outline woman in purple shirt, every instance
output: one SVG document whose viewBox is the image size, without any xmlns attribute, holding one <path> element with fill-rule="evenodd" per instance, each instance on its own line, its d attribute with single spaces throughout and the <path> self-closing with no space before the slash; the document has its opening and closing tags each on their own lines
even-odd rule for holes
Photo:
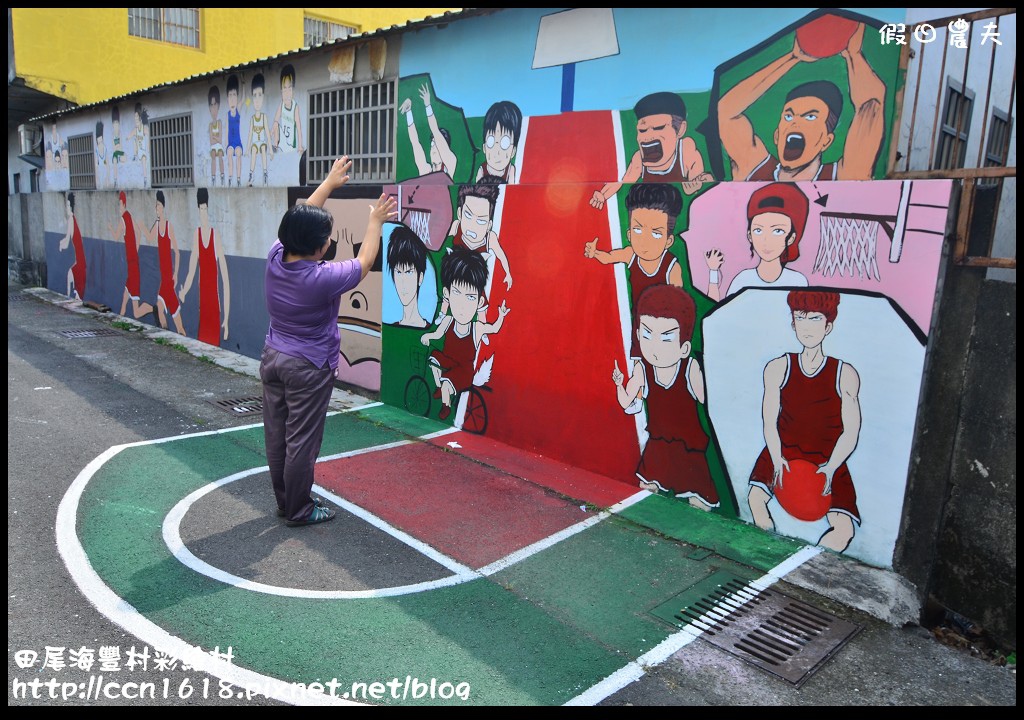
<svg viewBox="0 0 1024 720">
<path fill-rule="evenodd" d="M 321 447 L 328 404 L 333 390 L 340 345 L 337 320 L 341 296 L 359 284 L 372 266 L 379 249 L 383 223 L 397 219 L 396 200 L 384 194 L 370 208 L 368 228 L 356 259 L 329 264 L 335 247 L 330 238 L 333 228 L 333 215 L 322 207 L 332 192 L 347 183 L 352 162 L 345 156 L 336 160 L 330 172 L 306 203 L 293 206 L 285 213 L 267 259 L 265 290 L 270 323 L 262 355 L 260 372 L 263 383 L 263 412 L 267 459 L 279 514 L 289 526 L 310 525 L 334 519 L 336 513 L 310 494 L 314 479 L 314 466 Z"/>
</svg>

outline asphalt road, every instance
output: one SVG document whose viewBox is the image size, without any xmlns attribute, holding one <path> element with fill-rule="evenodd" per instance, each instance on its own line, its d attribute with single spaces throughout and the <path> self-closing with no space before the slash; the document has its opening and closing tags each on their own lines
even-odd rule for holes
<svg viewBox="0 0 1024 720">
<path fill-rule="evenodd" d="M 8 705 L 159 705 L 280 704 L 263 698 L 221 700 L 217 692 L 219 679 L 198 672 L 155 668 L 155 657 L 148 660 L 149 671 L 126 669 L 130 648 L 144 654 L 144 645 L 95 610 L 72 581 L 54 543 L 57 505 L 78 473 L 104 449 L 120 444 L 251 423 L 253 418 L 235 417 L 207 402 L 209 398 L 228 398 L 260 394 L 259 381 L 222 369 L 135 333 L 112 328 L 109 317 L 71 312 L 9 287 L 8 318 Z M 135 689 L 110 689 L 107 697 L 80 697 L 101 674 L 108 680 L 155 683 L 154 698 L 132 699 Z M 120 670 L 101 672 L 99 659 L 103 648 L 116 648 L 121 657 Z M 67 338 L 61 330 L 117 330 L 112 337 Z M 19 667 L 15 656 L 22 651 L 36 652 L 38 658 L 32 668 Z M 79 659 L 79 667 L 69 664 L 72 650 L 81 658 L 81 648 L 94 650 L 95 664 Z M 53 680 L 60 684 L 50 687 L 17 684 Z M 48 650 L 53 662 L 44 668 Z M 67 665 L 57 670 L 58 657 Z M 209 690 L 202 698 L 205 681 Z"/>
</svg>

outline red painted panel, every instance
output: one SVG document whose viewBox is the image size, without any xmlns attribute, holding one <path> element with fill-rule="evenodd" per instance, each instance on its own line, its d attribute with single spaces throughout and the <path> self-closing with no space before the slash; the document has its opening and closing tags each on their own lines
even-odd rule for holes
<svg viewBox="0 0 1024 720">
<path fill-rule="evenodd" d="M 584 243 L 599 237 L 598 247 L 610 247 L 608 211 L 591 208 L 588 200 L 601 184 L 551 182 L 596 177 L 615 178 L 615 151 L 611 114 L 603 111 L 531 118 L 526 143 L 522 184 L 506 187 L 500 233 L 514 283 L 507 292 L 499 265 L 492 282 L 488 320 L 493 321 L 504 298 L 510 310 L 503 327 L 478 354 L 480 363 L 493 353 L 495 357 L 487 400 L 488 437 L 632 484 L 639 451 L 634 420 L 619 408 L 611 378 L 614 362 L 625 368 L 613 269 L 584 258 Z"/>
</svg>

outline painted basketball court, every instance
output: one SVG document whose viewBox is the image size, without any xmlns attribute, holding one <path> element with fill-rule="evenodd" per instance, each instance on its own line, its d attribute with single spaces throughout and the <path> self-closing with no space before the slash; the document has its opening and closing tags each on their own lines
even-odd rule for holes
<svg viewBox="0 0 1024 720">
<path fill-rule="evenodd" d="M 350 684 L 413 680 L 469 688 L 469 703 L 490 705 L 596 703 L 692 642 L 700 631 L 678 630 L 648 612 L 715 571 L 726 569 L 763 587 L 816 552 L 796 543 L 635 490 L 627 484 L 568 467 L 380 405 L 330 416 L 317 474 L 317 490 L 342 509 L 334 523 L 289 529 L 274 515 L 260 425 L 111 448 L 82 472 L 60 506 L 57 541 L 71 573 L 94 605 L 156 651 L 186 658 L 190 648 L 232 648 L 232 663 L 203 654 L 193 664 L 242 690 L 249 686 L 292 702 L 342 702 Z M 464 702 L 459 696 L 414 698 L 406 688 L 404 696 L 356 697 L 361 702 L 396 704 Z M 329 682 L 341 683 L 336 693 L 295 695 L 290 683 Z"/>
</svg>

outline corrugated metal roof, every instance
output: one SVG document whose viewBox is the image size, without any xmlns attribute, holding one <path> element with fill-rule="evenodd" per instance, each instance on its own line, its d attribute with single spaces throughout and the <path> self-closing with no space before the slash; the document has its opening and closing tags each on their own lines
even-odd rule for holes
<svg viewBox="0 0 1024 720">
<path fill-rule="evenodd" d="M 258 58 L 234 65 L 139 89 L 121 95 L 32 118 L 29 122 L 39 122 L 69 115 L 114 102 L 118 102 L 141 96 L 158 90 L 177 86 L 205 78 L 230 72 L 286 58 L 318 51 L 326 47 L 341 46 L 359 43 L 371 38 L 448 23 L 453 20 L 495 12 L 505 8 L 464 8 L 458 11 L 447 11 L 440 15 L 432 15 L 419 20 L 411 20 L 402 25 L 395 25 L 366 32 L 352 34 L 345 38 L 326 42 L 310 47 L 303 47 L 287 51 L 274 56 Z"/>
</svg>

